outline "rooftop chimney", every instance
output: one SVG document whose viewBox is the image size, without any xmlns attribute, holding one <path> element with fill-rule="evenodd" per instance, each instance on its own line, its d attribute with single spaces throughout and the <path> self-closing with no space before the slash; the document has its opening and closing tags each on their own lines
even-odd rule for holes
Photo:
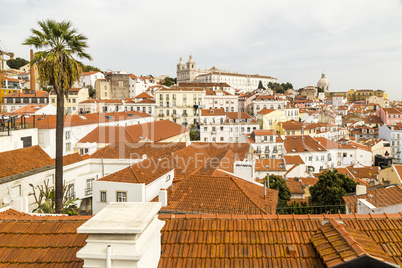
<svg viewBox="0 0 402 268">
<path fill-rule="evenodd" d="M 151 202 L 137 202 L 133 203 L 125 202 L 112 202 L 93 217 L 77 229 L 77 233 L 86 233 L 90 236 L 86 239 L 87 244 L 77 252 L 77 257 L 84 260 L 84 267 L 135 267 L 139 268 L 146 267 L 157 267 L 159 262 L 161 251 L 161 230 L 165 223 L 157 218 L 157 214 L 161 207 L 161 203 Z"/>
<path fill-rule="evenodd" d="M 33 64 L 30 68 L 30 89 L 32 90 L 36 90 L 35 87 L 35 73 Z M 33 50 L 32 48 L 30 51 L 30 60 L 32 61 L 34 57 Z"/>
<path fill-rule="evenodd" d="M 367 194 L 367 190 L 366 186 L 362 185 L 356 185 L 356 193 L 357 197 L 359 195 L 363 195 Z"/>
</svg>

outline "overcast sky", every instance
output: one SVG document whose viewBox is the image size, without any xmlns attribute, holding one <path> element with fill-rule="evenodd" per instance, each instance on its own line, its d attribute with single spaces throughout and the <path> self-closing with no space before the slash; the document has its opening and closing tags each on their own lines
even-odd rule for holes
<svg viewBox="0 0 402 268">
<path fill-rule="evenodd" d="M 89 52 L 94 60 L 90 64 L 105 70 L 121 70 L 139 75 L 151 74 L 155 76 L 163 74 L 176 77 L 176 65 L 181 55 L 186 63 L 191 52 L 196 63 L 196 67 L 205 68 L 215 67 L 248 74 L 270 75 L 277 77 L 279 82 L 290 82 L 297 88 L 316 84 L 324 70 L 329 80 L 331 91 L 345 91 L 351 89 L 382 89 L 389 93 L 390 99 L 402 99 L 402 0 L 334 0 L 255 1 L 211 0 L 198 1 L 188 0 L 79 0 L 0 0 L 0 39 L 5 48 L 15 53 L 17 57 L 29 58 L 29 47 L 20 45 L 30 34 L 30 28 L 37 28 L 37 21 L 49 18 L 57 20 L 70 20 L 78 30 L 89 38 Z"/>
</svg>

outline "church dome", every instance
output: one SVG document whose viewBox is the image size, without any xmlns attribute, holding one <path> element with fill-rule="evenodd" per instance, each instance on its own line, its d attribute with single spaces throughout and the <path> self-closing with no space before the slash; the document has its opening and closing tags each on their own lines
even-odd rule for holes
<svg viewBox="0 0 402 268">
<path fill-rule="evenodd" d="M 321 79 L 318 81 L 317 86 L 318 87 L 322 88 L 325 92 L 328 92 L 329 91 L 329 87 L 330 85 L 328 80 L 325 75 L 325 73 L 322 73 Z"/>
<path fill-rule="evenodd" d="M 182 57 L 180 57 L 180 60 L 178 65 L 183 65 L 184 66 L 185 65 L 183 61 Z"/>
</svg>

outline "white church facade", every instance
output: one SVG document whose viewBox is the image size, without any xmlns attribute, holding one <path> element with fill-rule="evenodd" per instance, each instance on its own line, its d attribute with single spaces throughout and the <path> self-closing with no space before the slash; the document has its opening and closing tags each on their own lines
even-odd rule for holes
<svg viewBox="0 0 402 268">
<path fill-rule="evenodd" d="M 229 72 L 218 69 L 214 67 L 208 70 L 196 69 L 196 65 L 190 54 L 189 61 L 185 64 L 181 57 L 177 67 L 177 83 L 186 82 L 211 83 L 225 83 L 229 84 L 232 88 L 238 89 L 242 91 L 251 91 L 257 89 L 261 80 L 264 87 L 268 87 L 269 82 L 276 83 L 278 79 L 270 76 L 254 75 L 241 74 L 234 72 Z"/>
</svg>

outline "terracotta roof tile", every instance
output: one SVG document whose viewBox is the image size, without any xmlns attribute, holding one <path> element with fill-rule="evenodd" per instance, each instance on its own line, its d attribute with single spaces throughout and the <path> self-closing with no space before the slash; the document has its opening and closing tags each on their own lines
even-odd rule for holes
<svg viewBox="0 0 402 268">
<path fill-rule="evenodd" d="M 141 93 L 134 98 L 138 98 L 147 99 L 152 98 L 154 97 L 149 94 L 145 92 L 143 92 Z"/>
<path fill-rule="evenodd" d="M 285 165 L 283 159 L 257 159 L 255 163 L 255 170 L 258 171 L 285 171 Z"/>
<path fill-rule="evenodd" d="M 72 153 L 74 154 L 70 154 L 63 157 L 63 166 L 65 166 L 82 161 L 85 159 L 78 153 Z"/>
<path fill-rule="evenodd" d="M 13 175 L 18 174 L 43 167 L 52 165 L 54 164 L 54 160 L 50 158 L 50 156 L 38 146 L 33 146 L 24 148 L 0 153 L 0 161 L 1 165 L 0 172 L 0 178 L 2 178 Z"/>
<path fill-rule="evenodd" d="M 174 169 L 174 163 L 173 159 L 169 157 L 169 158 L 160 159 L 156 158 L 148 158 L 142 161 L 131 166 L 102 178 L 98 181 L 118 182 L 129 183 L 143 183 L 147 185 L 152 182 Z"/>
<path fill-rule="evenodd" d="M 265 108 L 261 110 L 257 113 L 260 114 L 264 114 L 265 115 L 273 112 L 277 110 L 273 109 L 267 109 Z"/>
<path fill-rule="evenodd" d="M 33 216 L 21 213 L 0 212 L 0 265 L 10 267 L 36 267 L 40 266 L 57 267 L 82 267 L 83 261 L 76 257 L 76 252 L 85 245 L 87 234 L 77 234 L 77 228 L 91 217 L 75 216 Z"/>
<path fill-rule="evenodd" d="M 302 182 L 300 181 L 294 181 L 286 180 L 285 182 L 289 189 L 292 194 L 304 194 L 304 191 L 302 186 Z"/>
<path fill-rule="evenodd" d="M 346 204 L 349 204 L 349 209 L 354 213 L 358 212 L 356 210 L 358 199 L 364 199 L 376 207 L 382 207 L 400 204 L 402 204 L 402 186 L 398 185 L 392 185 L 390 186 L 381 186 L 367 189 L 367 194 L 362 195 L 358 195 L 358 196 L 354 193 L 343 196 L 343 198 Z"/>
<path fill-rule="evenodd" d="M 311 240 L 327 267 L 332 267 L 352 260 L 364 255 L 370 256 L 382 261 L 385 261 L 396 264 L 392 256 L 388 255 L 380 245 L 376 243 L 372 237 L 368 236 L 365 232 L 358 230 L 339 222 L 334 219 L 330 219 L 328 223 L 324 224 L 319 230 L 311 239 Z"/>
<path fill-rule="evenodd" d="M 121 143 L 130 142 L 151 141 L 155 142 L 164 140 L 190 131 L 189 129 L 173 122 L 169 120 L 162 120 L 140 124 L 132 125 L 123 127 L 115 126 L 101 126 L 96 128 L 91 132 L 80 140 L 79 143 L 87 143 L 85 142 L 94 143 Z"/>
<path fill-rule="evenodd" d="M 284 156 L 284 159 L 287 165 L 290 164 L 304 164 L 304 162 L 300 156 L 298 155 L 287 155 L 289 156 Z"/>
<path fill-rule="evenodd" d="M 223 108 L 219 109 L 201 109 L 201 116 L 224 116 L 226 114 Z"/>
<path fill-rule="evenodd" d="M 287 152 L 290 153 L 310 152 L 315 151 L 313 152 L 320 151 L 326 151 L 326 149 L 314 139 L 310 136 L 308 135 L 305 135 L 301 136 L 286 136 L 286 138 L 284 141 L 284 146 Z"/>
<path fill-rule="evenodd" d="M 174 184 L 174 188 L 168 188 L 168 205 L 162 208 L 163 211 L 177 211 L 193 213 L 195 212 L 199 213 L 240 214 L 267 214 L 276 213 L 275 209 L 277 201 L 277 191 L 268 189 L 266 198 L 264 198 L 264 187 L 227 174 L 228 173 L 220 172 L 213 176 L 200 176 L 194 175 L 180 182 Z"/>
<path fill-rule="evenodd" d="M 359 215 L 346 214 L 294 215 L 197 215 L 193 214 L 177 215 L 159 215 L 159 219 L 166 221 L 162 231 L 162 251 L 159 267 L 192 267 L 197 266 L 226 267 L 325 267 L 329 260 L 320 256 L 326 256 L 325 248 L 330 246 L 331 240 L 327 239 L 328 242 L 324 243 L 324 235 L 320 239 L 319 234 L 332 235 L 338 230 L 330 230 L 328 223 L 323 226 L 323 221 L 336 220 L 343 221 L 345 230 L 352 235 L 357 243 L 364 244 L 366 240 L 368 244 L 361 247 L 372 256 L 379 257 L 392 263 L 402 264 L 402 253 L 399 249 L 399 245 L 402 241 L 402 236 L 396 235 L 402 231 L 402 214 Z M 335 234 L 336 242 L 343 243 L 342 238 Z M 334 242 L 337 252 L 341 253 L 341 248 Z M 346 247 L 345 253 L 351 252 Z"/>
</svg>

